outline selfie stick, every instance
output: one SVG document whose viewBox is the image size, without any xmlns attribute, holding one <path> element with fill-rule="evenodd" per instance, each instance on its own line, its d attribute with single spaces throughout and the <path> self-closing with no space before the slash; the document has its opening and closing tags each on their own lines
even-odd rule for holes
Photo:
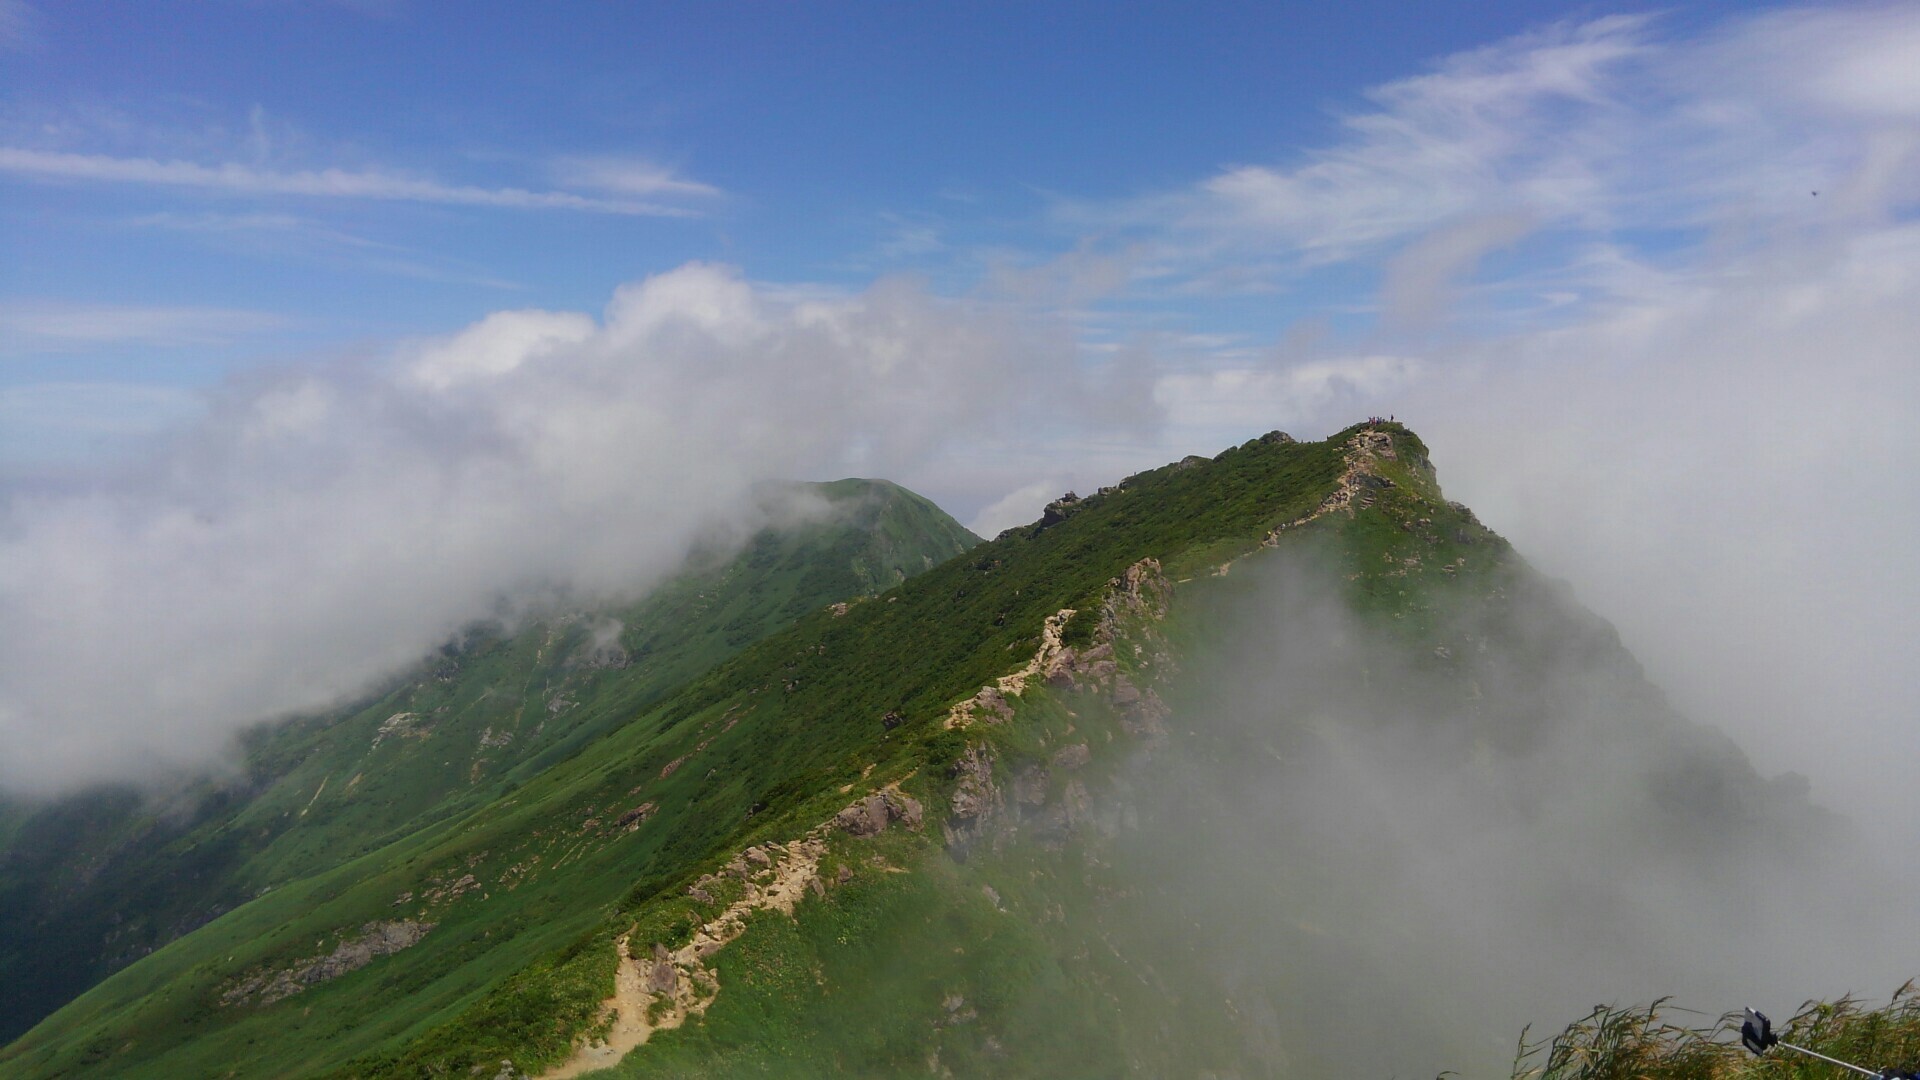
<svg viewBox="0 0 1920 1080">
<path fill-rule="evenodd" d="M 1741 1030 L 1742 1042 L 1749 1051 L 1756 1055 L 1763 1055 L 1770 1047 L 1778 1045 L 1875 1080 L 1891 1080 L 1902 1077 L 1911 1078 L 1914 1074 L 1910 1072 L 1898 1072 L 1892 1069 L 1875 1071 L 1836 1059 L 1806 1048 L 1782 1041 L 1772 1032 L 1770 1020 L 1762 1013 L 1748 1007 Z"/>
</svg>

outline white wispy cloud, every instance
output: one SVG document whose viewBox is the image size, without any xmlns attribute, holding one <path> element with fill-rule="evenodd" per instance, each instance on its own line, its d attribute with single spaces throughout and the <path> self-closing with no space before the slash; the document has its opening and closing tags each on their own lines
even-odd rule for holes
<svg viewBox="0 0 1920 1080">
<path fill-rule="evenodd" d="M 583 195 L 567 191 L 538 191 L 519 188 L 460 185 L 384 171 L 331 168 L 312 170 L 286 170 L 233 162 L 210 164 L 187 161 L 42 150 L 0 146 L 0 172 L 48 180 L 68 180 L 191 189 L 240 195 L 266 195 L 415 202 L 514 209 L 557 210 L 626 215 L 682 217 L 695 215 L 697 211 L 657 202 Z"/>
<path fill-rule="evenodd" d="M 1212 219 L 1297 246 L 1311 260 L 1338 259 L 1465 214 L 1509 207 L 1515 197 L 1567 213 L 1592 214 L 1597 194 L 1590 163 L 1554 129 L 1569 117 L 1607 111 L 1610 72 L 1647 54 L 1644 18 L 1615 17 L 1554 29 L 1449 59 L 1434 73 L 1387 84 L 1368 95 L 1379 108 L 1345 118 L 1343 141 L 1311 153 L 1305 163 L 1290 167 L 1243 165 L 1228 169 L 1201 184 L 1202 204 L 1193 210 L 1196 225 Z"/>
<path fill-rule="evenodd" d="M 1559 24 L 1441 60 L 1427 73 L 1383 84 L 1364 94 L 1366 106 L 1342 116 L 1334 138 L 1288 162 L 1235 163 L 1184 188 L 1119 203 L 1062 202 L 1057 211 L 1066 226 L 1117 236 L 1150 252 L 1140 267 L 1203 293 L 1242 293 L 1307 276 L 1332 264 L 1376 266 L 1410 245 L 1426 245 L 1398 265 L 1395 310 L 1427 309 L 1486 252 L 1531 231 L 1534 245 L 1560 245 L 1560 272 L 1572 264 L 1564 252 L 1613 243 L 1634 232 L 1669 231 L 1663 243 L 1704 242 L 1716 231 L 1786 228 L 1911 208 L 1920 198 L 1920 19 L 1911 5 L 1781 11 L 1726 23 L 1689 39 L 1671 35 L 1658 17 L 1616 16 Z"/>
<path fill-rule="evenodd" d="M 289 324 L 287 317 L 267 312 L 227 308 L 81 304 L 67 302 L 14 300 L 0 303 L 0 353 L 24 351 L 60 351 L 118 344 L 134 344 L 166 347 L 226 344 L 236 339 L 285 329 Z"/>
<path fill-rule="evenodd" d="M 718 187 L 677 175 L 673 170 L 644 158 L 609 156 L 564 157 L 555 162 L 553 169 L 556 179 L 565 185 L 595 189 L 635 197 L 677 196 L 705 199 L 717 198 L 724 193 Z"/>
</svg>

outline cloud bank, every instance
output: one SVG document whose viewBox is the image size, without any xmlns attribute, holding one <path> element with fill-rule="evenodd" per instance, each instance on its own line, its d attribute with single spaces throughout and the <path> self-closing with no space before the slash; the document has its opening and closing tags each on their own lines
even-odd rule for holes
<svg viewBox="0 0 1920 1080">
<path fill-rule="evenodd" d="M 1121 784 L 1122 828 L 1085 863 L 1101 885 L 1091 911 L 1075 914 L 1159 991 L 1167 1059 L 1214 1074 L 1503 1076 L 1525 1026 L 1541 1041 L 1601 1002 L 1645 1002 L 1670 994 L 1705 1021 L 1750 1002 L 1783 1010 L 1812 995 L 1885 995 L 1912 976 L 1912 957 L 1887 947 L 1920 929 L 1907 881 L 1890 877 L 1832 816 L 1809 807 L 1798 778 L 1761 781 L 1725 737 L 1671 715 L 1606 628 L 1551 584 L 1524 573 L 1501 580 L 1497 599 L 1443 606 L 1429 640 L 1452 647 L 1439 663 L 1408 647 L 1402 629 L 1355 617 L 1339 589 L 1341 567 L 1298 547 L 1235 567 L 1233 587 L 1197 591 L 1186 610 L 1205 610 L 1204 644 L 1167 688 L 1172 739 L 1139 755 Z M 1835 881 L 1874 881 L 1876 888 L 1834 888 Z"/>
<path fill-rule="evenodd" d="M 1722 24 L 1690 40 L 1663 33 L 1659 20 L 1611 18 L 1548 29 L 1461 55 L 1372 93 L 1373 110 L 1347 117 L 1340 140 L 1289 165 L 1235 167 L 1159 202 L 1123 210 L 1158 212 L 1163 265 L 1185 265 L 1197 280 L 1222 260 L 1265 259 L 1299 289 L 1313 288 L 1312 266 L 1341 262 L 1378 271 L 1377 328 L 1340 341 L 1283 342 L 1257 360 L 1198 361 L 1157 381 L 1170 436 L 1186 452 L 1276 426 L 1312 435 L 1368 414 L 1398 414 L 1430 441 L 1447 489 L 1622 628 L 1628 643 L 1687 712 L 1733 732 L 1767 770 L 1809 773 L 1816 795 L 1905 850 L 1920 850 L 1920 826 L 1895 810 L 1911 785 L 1899 769 L 1920 755 L 1912 708 L 1920 692 L 1920 577 L 1904 548 L 1920 522 L 1920 488 L 1906 478 L 1920 452 L 1920 430 L 1902 420 L 1920 409 L 1920 81 L 1920 20 L 1909 5 L 1778 11 Z"/>
<path fill-rule="evenodd" d="M 723 267 L 693 264 L 619 289 L 601 318 L 573 312 L 503 311 L 448 337 L 411 343 L 380 362 L 282 370 L 229 384 L 210 403 L 206 418 L 160 447 L 131 475 L 75 490 L 14 492 L 0 511 L 0 785 L 37 793 L 215 762 L 238 727 L 290 711 L 321 708 L 408 664 L 464 624 L 545 598 L 629 595 L 672 570 L 695 538 L 738 512 L 751 485 L 764 479 L 899 474 L 940 453 L 1104 422 L 1078 401 L 1116 409 L 1060 326 L 930 297 L 910 283 L 882 282 L 860 296 L 803 302 L 779 299 Z"/>
</svg>

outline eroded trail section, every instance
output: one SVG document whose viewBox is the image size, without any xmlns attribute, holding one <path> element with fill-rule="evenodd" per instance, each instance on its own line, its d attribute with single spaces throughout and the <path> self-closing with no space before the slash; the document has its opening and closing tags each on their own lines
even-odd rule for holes
<svg viewBox="0 0 1920 1080">
<path fill-rule="evenodd" d="M 542 1075 L 544 1080 L 556 1080 L 610 1067 L 648 1040 L 654 1031 L 674 1028 L 706 1010 L 719 991 L 718 979 L 705 961 L 744 932 L 752 915 L 769 910 L 790 916 L 809 886 L 818 878 L 819 863 L 826 850 L 825 838 L 817 831 L 783 845 L 755 846 L 735 857 L 722 874 L 740 879 L 745 893 L 704 924 L 676 951 L 655 943 L 650 951 L 623 936 L 618 943 L 619 960 L 615 993 L 604 1005 L 615 1017 L 605 1042 L 581 1048 L 566 1063 Z"/>
<path fill-rule="evenodd" d="M 766 911 L 791 916 L 809 889 L 820 895 L 826 891 L 818 875 L 830 832 L 840 831 L 857 838 L 871 837 L 895 822 L 916 831 L 924 823 L 921 804 L 890 784 L 847 807 L 796 841 L 746 848 L 717 873 L 704 876 L 689 888 L 689 894 L 707 903 L 713 895 L 739 888 L 742 894 L 696 930 L 680 949 L 634 943 L 630 934 L 619 939 L 615 995 L 603 1003 L 603 1015 L 613 1019 L 604 1041 L 578 1048 L 567 1062 L 541 1075 L 541 1080 L 557 1080 L 611 1067 L 648 1040 L 655 1031 L 675 1028 L 708 1009 L 720 990 L 719 980 L 706 961 L 745 932 L 753 916 Z"/>
</svg>

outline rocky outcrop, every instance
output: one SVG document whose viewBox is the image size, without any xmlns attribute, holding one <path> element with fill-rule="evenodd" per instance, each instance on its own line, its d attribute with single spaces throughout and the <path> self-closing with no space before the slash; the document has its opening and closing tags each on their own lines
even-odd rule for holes
<svg viewBox="0 0 1920 1080">
<path fill-rule="evenodd" d="M 424 739 L 431 733 L 431 729 L 423 725 L 421 715 L 413 712 L 400 712 L 389 716 L 377 729 L 371 744 L 374 749 L 388 738 L 403 738 Z"/>
<path fill-rule="evenodd" d="M 1411 452 L 1403 456 L 1390 432 L 1370 427 L 1362 427 L 1351 436 L 1346 445 L 1346 465 L 1333 490 L 1314 511 L 1273 529 L 1264 540 L 1264 546 L 1275 546 L 1281 534 L 1335 512 L 1344 511 L 1350 514 L 1373 503 L 1379 493 L 1394 487 L 1393 481 L 1380 473 L 1380 462 L 1396 461 L 1416 475 L 1432 479 L 1432 466 L 1424 456 Z"/>
<path fill-rule="evenodd" d="M 1063 643 L 1064 627 L 1076 614 L 1075 609 L 1062 609 L 1044 620 L 1040 645 L 1031 659 L 1021 668 L 998 679 L 952 707 L 943 725 L 949 729 L 966 727 L 977 719 L 987 723 L 1004 723 L 1013 717 L 1013 707 L 1008 698 L 1020 696 L 1031 678 L 1048 679 L 1063 655 L 1072 653 Z"/>
<path fill-rule="evenodd" d="M 1048 770 L 1041 766 L 1031 765 L 1016 770 L 1012 778 L 1012 794 L 1015 805 L 1024 808 L 1032 808 L 1044 805 L 1047 800 L 1050 776 Z"/>
<path fill-rule="evenodd" d="M 253 973 L 238 980 L 224 990 L 219 999 L 221 1006 L 247 1004 L 268 1005 L 366 966 L 375 959 L 402 951 L 423 939 L 436 924 L 405 919 L 365 924 L 355 936 L 342 940 L 326 955 L 298 962 L 286 968 Z"/>
<path fill-rule="evenodd" d="M 615 822 L 615 827 L 626 829 L 630 831 L 635 830 L 657 811 L 657 804 L 652 801 L 647 801 L 621 813 Z"/>
<path fill-rule="evenodd" d="M 1033 529 L 1031 535 L 1038 535 L 1039 532 L 1063 521 L 1072 514 L 1086 505 L 1074 492 L 1068 491 L 1059 498 L 1047 504 L 1040 519 Z"/>
<path fill-rule="evenodd" d="M 1111 580 L 1096 618 L 1092 644 L 1083 649 L 1057 648 L 1046 656 L 1043 671 L 1045 682 L 1054 689 L 1105 692 L 1128 733 L 1152 737 L 1163 733 L 1167 709 L 1152 688 L 1136 685 L 1135 677 L 1122 672 L 1115 651 L 1122 643 L 1128 646 L 1136 667 L 1164 676 L 1178 670 L 1170 651 L 1154 626 L 1167 616 L 1174 588 L 1158 561 L 1149 557 L 1129 567 L 1122 575 Z"/>
<path fill-rule="evenodd" d="M 961 855 L 985 834 L 1003 805 L 1002 794 L 994 779 L 994 760 L 989 748 L 977 745 L 968 748 L 949 769 L 949 774 L 956 782 L 950 799 L 948 817 L 943 826 L 943 834 L 948 847 Z"/>
<path fill-rule="evenodd" d="M 923 825 L 924 809 L 918 801 L 891 787 L 873 794 L 840 811 L 832 820 L 833 826 L 854 836 L 863 838 L 877 835 L 893 822 L 899 822 L 916 831 Z"/>
</svg>

